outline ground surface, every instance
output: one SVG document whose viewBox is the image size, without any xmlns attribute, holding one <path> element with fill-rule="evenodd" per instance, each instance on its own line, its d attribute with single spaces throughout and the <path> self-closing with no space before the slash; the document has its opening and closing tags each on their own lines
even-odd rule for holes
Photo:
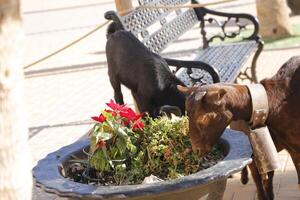
<svg viewBox="0 0 300 200">
<path fill-rule="evenodd" d="M 25 87 L 26 103 L 28 112 L 29 140 L 34 166 L 38 160 L 44 157 L 49 153 L 56 150 L 77 140 L 85 134 L 92 126 L 89 120 L 90 116 L 96 115 L 104 107 L 104 103 L 114 96 L 108 80 L 105 56 L 105 29 L 103 29 L 77 45 L 42 63 L 25 70 Z M 23 2 L 23 13 L 25 36 L 25 65 L 61 47 L 105 21 L 103 15 L 105 11 L 114 9 L 114 0 L 28 0 Z M 300 193 L 298 189 L 295 169 L 286 151 L 280 153 L 281 167 L 276 173 L 274 186 L 277 200 L 293 200 L 300 199 Z M 300 47 L 286 49 L 268 50 L 262 53 L 258 62 L 258 75 L 259 79 L 273 75 L 282 64 L 289 58 L 300 53 Z M 246 200 L 255 198 L 255 187 L 252 181 L 246 186 L 242 185 L 239 180 L 239 175 L 235 175 L 228 183 L 224 199 Z M 189 49 L 194 49 L 198 29 L 194 29 L 188 33 L 177 44 L 177 48 L 168 49 L 168 55 L 173 56 L 183 55 Z M 245 12 L 255 14 L 255 4 L 253 0 L 240 0 L 233 3 L 216 6 L 216 10 L 224 10 L 232 12 Z M 51 195 L 46 194 L 34 188 L 34 200 L 61 199 Z M 128 91 L 124 92 L 126 104 L 132 105 L 132 101 Z M 300 18 L 293 17 L 291 20 L 300 22 Z"/>
</svg>

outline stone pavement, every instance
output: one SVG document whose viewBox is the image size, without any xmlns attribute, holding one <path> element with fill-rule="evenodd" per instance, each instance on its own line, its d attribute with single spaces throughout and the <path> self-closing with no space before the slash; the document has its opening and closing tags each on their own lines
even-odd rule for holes
<svg viewBox="0 0 300 200">
<path fill-rule="evenodd" d="M 96 115 L 113 96 L 113 92 L 108 80 L 105 56 L 105 28 L 96 33 L 75 46 L 42 63 L 25 70 L 25 91 L 28 114 L 29 141 L 32 152 L 33 165 L 47 154 L 75 141 L 84 135 L 92 127 L 90 116 Z M 103 15 L 105 11 L 114 9 L 114 0 L 28 0 L 23 2 L 23 13 L 25 36 L 25 65 L 61 47 L 105 21 Z M 300 199 L 300 193 L 297 189 L 296 173 L 291 160 L 286 152 L 281 152 L 280 157 L 282 165 L 281 169 L 276 172 L 274 188 L 277 200 Z M 258 62 L 258 78 L 270 77 L 289 58 L 300 53 L 300 47 L 291 49 L 263 51 Z M 239 175 L 236 175 L 229 181 L 224 199 L 255 199 L 255 187 L 252 181 L 244 186 L 239 182 Z M 186 51 L 182 49 L 193 49 L 197 47 L 197 29 L 193 29 L 179 40 L 176 48 L 171 48 L 166 52 L 170 56 L 185 56 Z M 233 3 L 216 6 L 216 9 L 234 12 L 246 12 L 255 14 L 255 5 L 254 0 L 240 0 Z M 38 200 L 59 199 L 52 195 L 46 194 L 34 188 L 34 199 Z M 132 106 L 132 100 L 129 91 L 123 88 L 126 103 Z M 294 17 L 293 21 L 300 20 Z"/>
</svg>

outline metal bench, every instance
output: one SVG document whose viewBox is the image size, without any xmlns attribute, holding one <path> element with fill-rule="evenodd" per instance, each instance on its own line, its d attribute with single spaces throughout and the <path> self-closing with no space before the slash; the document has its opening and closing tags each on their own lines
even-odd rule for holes
<svg viewBox="0 0 300 200">
<path fill-rule="evenodd" d="M 175 74 L 189 86 L 199 82 L 203 84 L 215 82 L 234 82 L 238 77 L 242 79 L 248 79 L 252 82 L 257 82 L 256 71 L 256 62 L 263 47 L 263 43 L 258 35 L 259 25 L 256 18 L 248 14 L 237 14 L 218 12 L 202 7 L 200 8 L 161 8 L 157 9 L 147 8 L 138 8 L 124 16 L 119 16 L 115 11 L 108 11 L 105 15 L 106 19 L 112 20 L 126 30 L 131 32 L 138 38 L 152 51 L 161 55 L 163 50 L 187 31 L 192 28 L 198 23 L 200 24 L 200 31 L 202 39 L 202 47 L 200 47 L 195 60 L 189 61 L 177 60 L 166 58 L 168 65 L 176 67 Z M 167 6 L 178 5 L 183 5 L 191 2 L 188 0 L 139 0 L 139 4 L 148 6 L 163 5 Z M 242 71 L 242 67 L 249 57 L 254 54 L 251 66 Z M 252 32 L 246 37 L 241 36 L 250 25 Z M 231 38 L 238 38 L 242 39 L 237 42 L 229 42 L 224 39 Z M 218 33 L 215 31 L 217 26 L 219 29 Z M 219 43 L 214 42 L 219 39 Z M 195 0 L 191 3 L 197 3 Z"/>
</svg>

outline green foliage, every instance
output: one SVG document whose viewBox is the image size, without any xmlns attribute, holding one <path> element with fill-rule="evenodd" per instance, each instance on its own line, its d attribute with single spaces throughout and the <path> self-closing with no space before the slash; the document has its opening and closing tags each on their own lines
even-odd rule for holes
<svg viewBox="0 0 300 200">
<path fill-rule="evenodd" d="M 116 184 L 137 184 L 142 182 L 145 177 L 152 174 L 163 179 L 172 179 L 192 173 L 194 173 L 200 169 L 203 159 L 192 152 L 188 134 L 188 118 L 184 116 L 173 121 L 165 117 L 154 119 L 147 117 L 143 122 L 145 125 L 144 130 L 134 131 L 127 127 L 106 122 L 95 124 L 94 131 L 91 135 L 91 143 L 90 152 L 92 155 L 89 161 L 91 166 L 104 176 L 108 173 L 112 173 Z M 97 148 L 97 142 L 100 138 L 106 142 L 101 148 Z M 214 150 L 215 154 L 220 154 L 220 150 Z M 107 119 L 111 116 L 106 115 Z M 107 136 L 108 132 L 111 136 Z"/>
</svg>

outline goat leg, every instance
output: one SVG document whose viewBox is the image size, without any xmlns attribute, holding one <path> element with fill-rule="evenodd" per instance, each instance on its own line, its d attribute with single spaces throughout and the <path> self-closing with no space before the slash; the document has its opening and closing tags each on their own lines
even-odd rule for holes
<svg viewBox="0 0 300 200">
<path fill-rule="evenodd" d="M 109 76 L 110 82 L 114 90 L 114 98 L 116 102 L 117 103 L 121 105 L 124 104 L 123 95 L 121 89 L 121 84 L 119 80 L 116 76 L 109 74 Z"/>
<path fill-rule="evenodd" d="M 138 92 L 131 91 L 133 97 L 139 110 L 141 113 L 146 112 L 152 117 L 157 117 L 159 113 L 157 109 L 153 106 L 151 104 L 147 97 L 146 97 L 141 94 L 136 93 Z"/>
<path fill-rule="evenodd" d="M 257 190 L 257 196 L 259 200 L 269 200 L 268 196 L 264 189 L 264 187 L 262 181 L 261 175 L 260 175 L 258 170 L 255 164 L 255 162 L 252 162 L 252 163 L 248 165 L 251 172 L 252 177 L 255 183 Z"/>
<path fill-rule="evenodd" d="M 298 185 L 300 191 L 300 153 L 298 152 L 293 151 L 289 151 L 289 153 L 292 159 L 296 169 L 298 178 Z"/>
<path fill-rule="evenodd" d="M 267 178 L 268 179 L 264 180 L 263 181 L 264 188 L 266 192 L 267 193 L 270 200 L 273 200 L 274 198 L 273 187 L 273 183 L 274 171 L 271 171 L 267 173 Z"/>
<path fill-rule="evenodd" d="M 241 174 L 240 181 L 241 179 L 242 184 L 245 184 L 243 185 L 247 184 L 249 180 L 248 175 L 248 171 L 247 166 L 243 168 Z"/>
</svg>

